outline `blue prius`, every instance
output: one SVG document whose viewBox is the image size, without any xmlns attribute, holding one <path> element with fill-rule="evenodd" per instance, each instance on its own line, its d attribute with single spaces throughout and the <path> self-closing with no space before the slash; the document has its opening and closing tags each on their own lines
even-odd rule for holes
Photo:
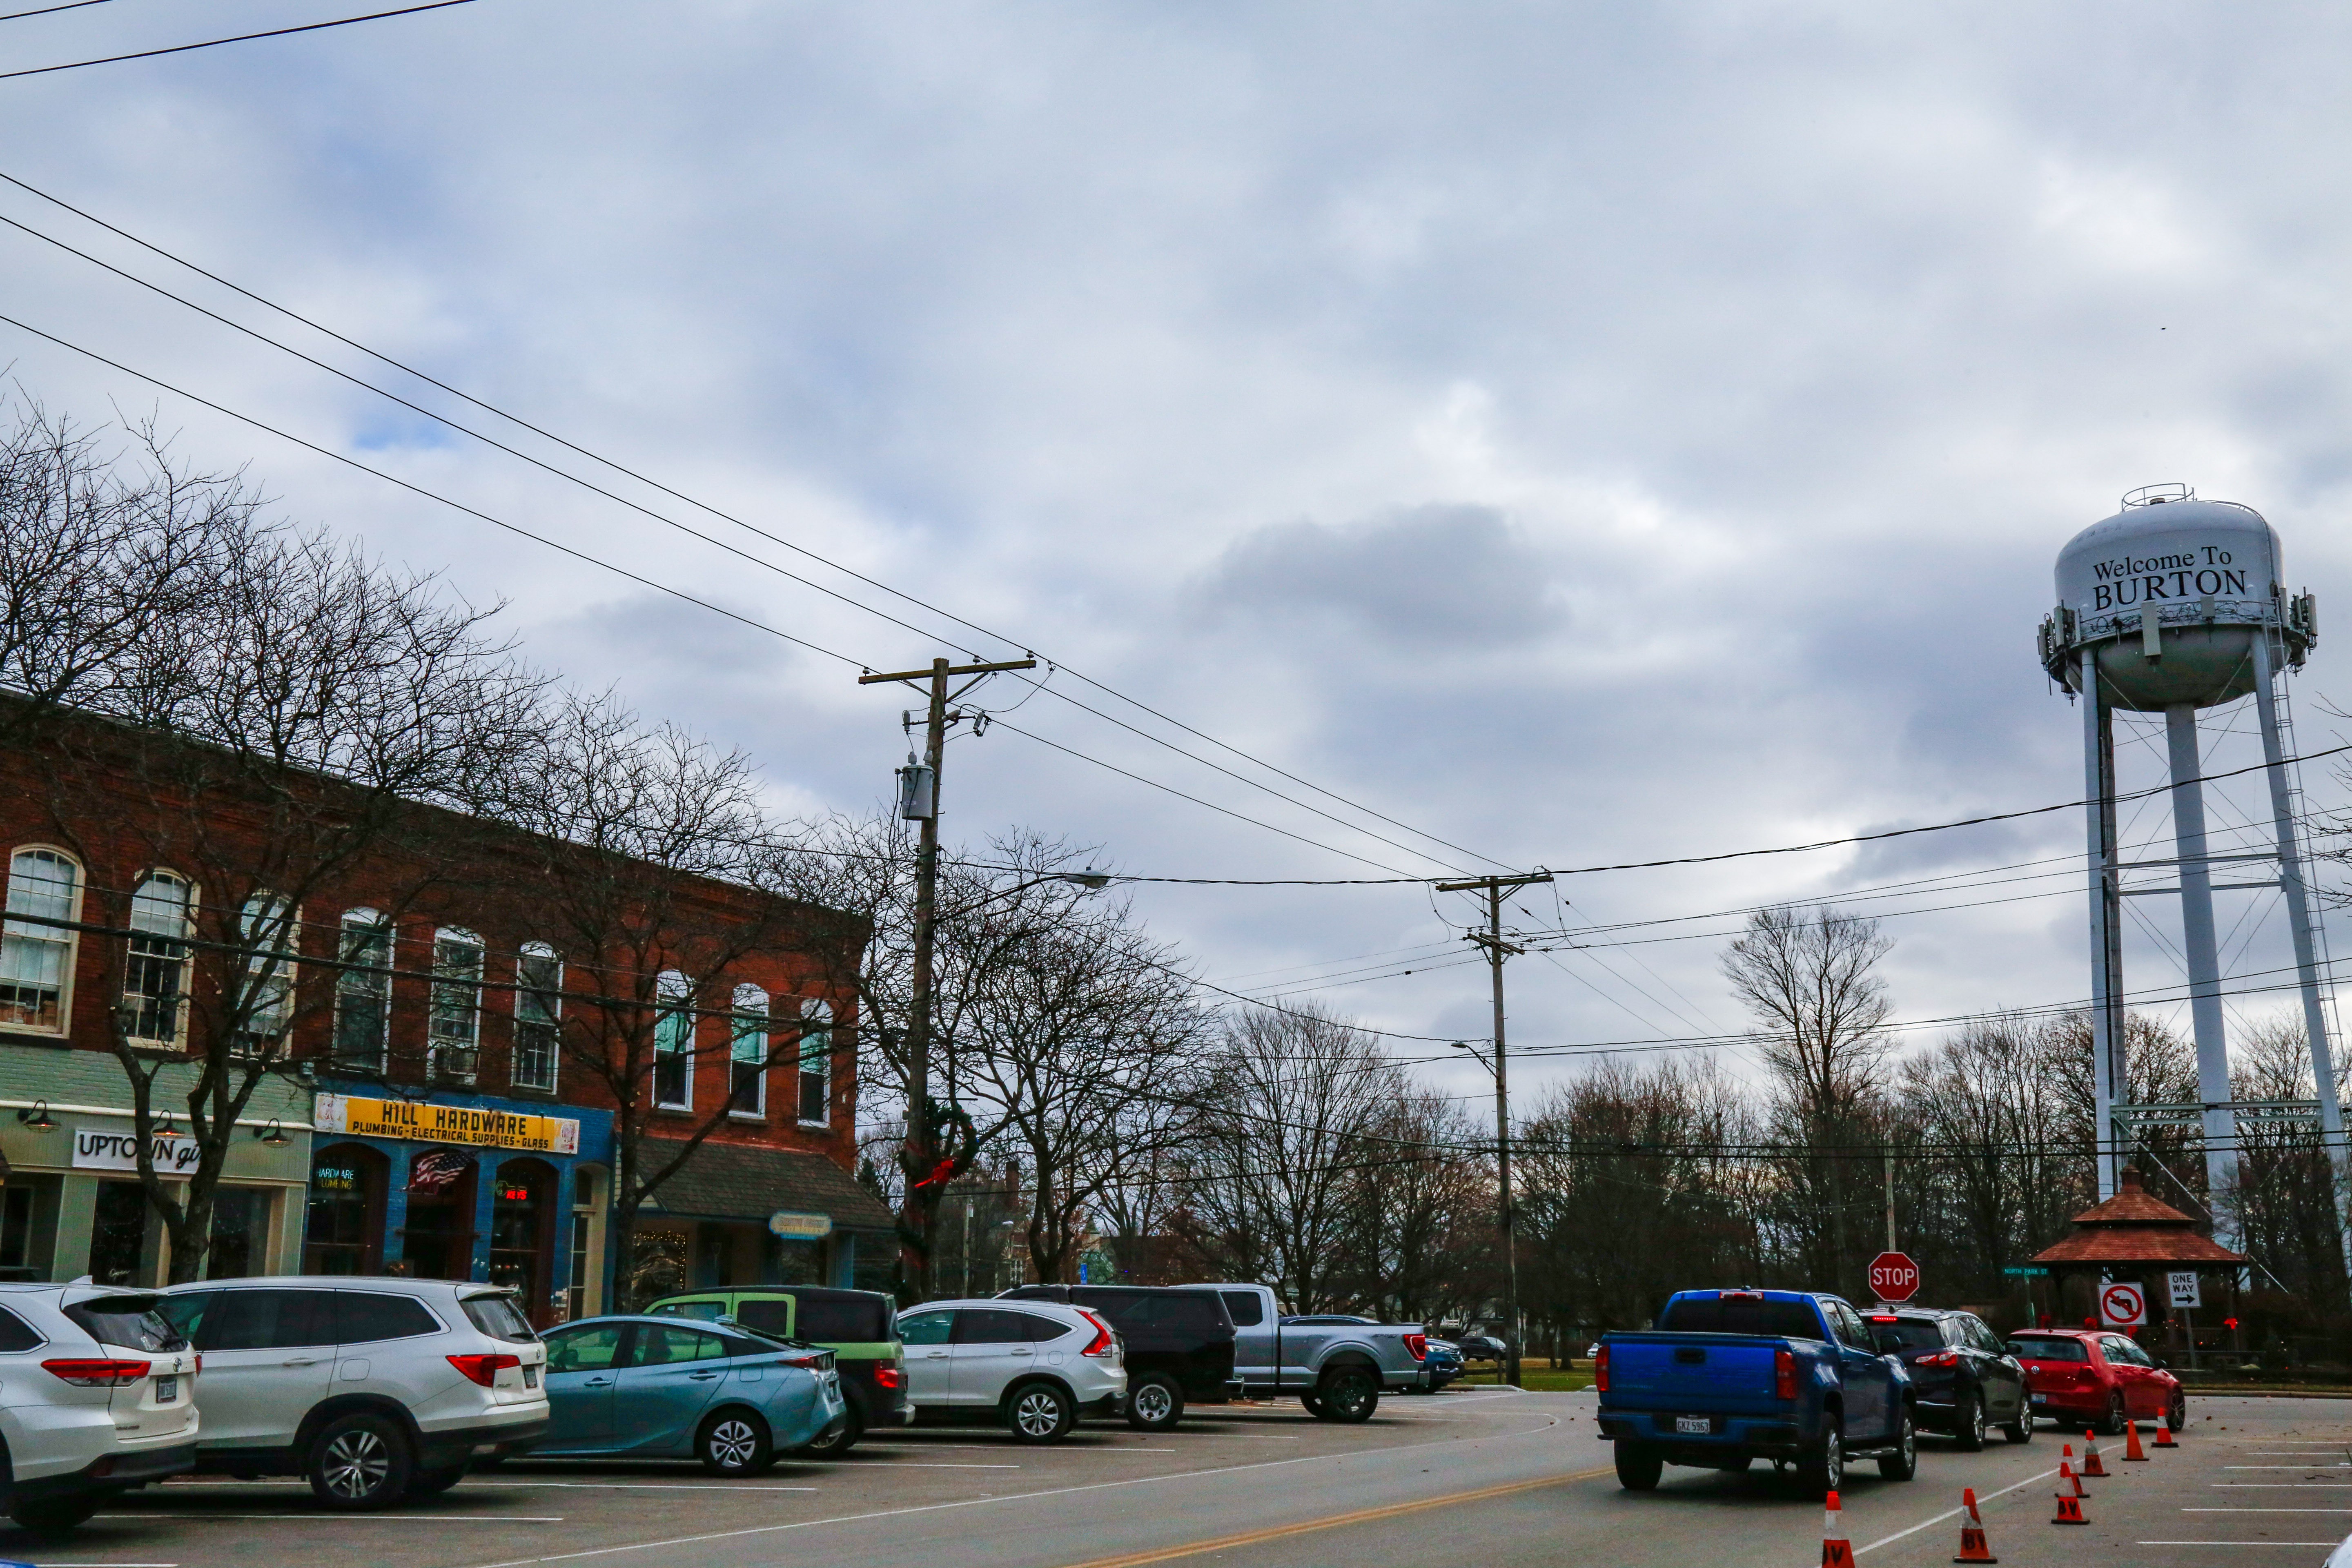
<svg viewBox="0 0 2352 1568">
<path fill-rule="evenodd" d="M 814 1441 L 845 1416 L 845 1406 L 830 1350 L 763 1336 L 731 1322 L 687 1323 L 671 1317 L 609 1316 L 584 1320 L 548 1331 L 545 1386 L 551 1410 L 547 1437 L 530 1449 L 533 1457 L 695 1458 L 715 1475 L 754 1475 L 772 1465 L 778 1455 Z"/>
</svg>

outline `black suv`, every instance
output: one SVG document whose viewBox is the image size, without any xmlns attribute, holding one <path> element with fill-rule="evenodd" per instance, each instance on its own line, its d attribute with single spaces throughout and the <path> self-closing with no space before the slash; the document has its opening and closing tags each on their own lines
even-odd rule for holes
<svg viewBox="0 0 2352 1568">
<path fill-rule="evenodd" d="M 1126 1411 L 1129 1426 L 1143 1431 L 1163 1431 L 1176 1426 L 1187 1401 L 1221 1404 L 1240 1396 L 1241 1386 L 1235 1376 L 1235 1330 L 1223 1300 L 1215 1292 L 1145 1287 L 1034 1285 L 1003 1291 L 1000 1298 L 1049 1300 L 1090 1309 L 1107 1319 L 1120 1336 L 1129 1380 Z"/>
<path fill-rule="evenodd" d="M 1965 1452 L 1982 1448 L 1989 1426 L 2000 1426 L 2011 1444 L 2030 1442 L 2035 1420 L 2022 1367 L 1989 1327 L 1972 1313 L 1952 1310 L 1906 1309 L 1864 1314 L 1881 1353 L 1897 1355 L 1908 1370 L 1916 1394 L 1916 1422 L 1921 1429 L 1951 1435 Z"/>
</svg>

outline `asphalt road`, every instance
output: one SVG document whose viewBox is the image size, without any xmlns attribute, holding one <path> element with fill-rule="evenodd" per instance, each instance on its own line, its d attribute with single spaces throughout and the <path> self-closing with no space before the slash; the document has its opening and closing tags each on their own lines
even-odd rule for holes
<svg viewBox="0 0 2352 1568">
<path fill-rule="evenodd" d="M 1593 1430 L 1591 1396 L 1455 1389 L 1435 1398 L 1390 1398 L 1365 1426 L 1328 1426 L 1288 1404 L 1196 1412 L 1176 1434 L 1145 1437 L 1118 1426 L 1090 1426 L 1059 1447 L 1030 1449 L 984 1428 L 884 1434 L 831 1465 L 785 1463 L 757 1481 L 718 1481 L 684 1464 L 524 1462 L 468 1479 L 440 1499 L 377 1516 L 325 1515 L 299 1483 L 177 1480 L 127 1496 L 68 1541 L 45 1542 L 0 1529 L 0 1555 L 52 1568 L 252 1568 L 256 1564 L 365 1563 L 368 1568 L 867 1568 L 901 1563 L 961 1568 L 1136 1568 L 1165 1562 L 1261 1568 L 1503 1568 L 1561 1563 L 1713 1568 L 1819 1563 L 1823 1510 L 1763 1469 L 1742 1477 L 1673 1469 L 1654 1494 L 1622 1493 Z M 2312 1399 L 2197 1400 L 2181 1450 L 2125 1465 L 2116 1440 L 2102 1441 L 2112 1477 L 2089 1482 L 2085 1528 L 2050 1523 L 2061 1438 L 2046 1431 L 2022 1448 L 1998 1438 L 1974 1456 L 1928 1439 L 1916 1481 L 1891 1484 L 1862 1466 L 1844 1494 L 1843 1530 L 1867 1568 L 1920 1568 L 1948 1563 L 1958 1547 L 1960 1489 L 1977 1489 L 1995 1552 L 2006 1565 L 2318 1563 L 2352 1528 L 2352 1402 Z"/>
</svg>

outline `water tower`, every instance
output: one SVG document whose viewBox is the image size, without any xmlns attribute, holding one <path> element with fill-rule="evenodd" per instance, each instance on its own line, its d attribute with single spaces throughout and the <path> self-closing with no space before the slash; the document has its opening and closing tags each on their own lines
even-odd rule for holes
<svg viewBox="0 0 2352 1568">
<path fill-rule="evenodd" d="M 2057 556 L 2057 605 L 2041 627 L 2041 658 L 2051 676 L 2080 698 L 2084 752 L 2099 1196 L 2109 1198 L 2143 1129 L 2155 1124 L 2202 1126 L 2210 1192 L 2227 1189 L 2242 1118 L 2305 1121 L 2315 1116 L 2333 1159 L 2343 1161 L 2342 1126 L 2315 958 L 2315 940 L 2288 769 L 2281 671 L 2302 665 L 2316 637 L 2313 596 L 2286 596 L 2278 536 L 2257 511 L 2239 504 L 2200 500 L 2186 485 L 2150 486 L 2125 496 L 2121 511 L 2079 532 Z M 2275 889 L 2284 892 L 2318 1096 L 2316 1104 L 2232 1105 L 2214 911 L 2215 891 Z M 2133 1106 L 2125 1072 L 2120 925 L 2124 898 L 2177 893 L 2199 1070 L 2200 1104 Z M 2208 845 L 2198 710 L 2254 695 L 2273 815 L 2272 842 L 2212 853 Z M 2122 862 L 2117 850 L 2113 713 L 2117 710 L 2164 714 L 2175 855 Z"/>
</svg>

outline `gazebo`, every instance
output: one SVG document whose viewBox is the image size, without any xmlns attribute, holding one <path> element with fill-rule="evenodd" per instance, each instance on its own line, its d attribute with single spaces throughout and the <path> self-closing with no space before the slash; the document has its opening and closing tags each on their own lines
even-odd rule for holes
<svg viewBox="0 0 2352 1568">
<path fill-rule="evenodd" d="M 2032 1261 L 2049 1269 L 2054 1279 L 2080 1272 L 2105 1278 L 2160 1275 L 2175 1271 L 2227 1272 L 2233 1300 L 2239 1273 L 2251 1260 L 2198 1233 L 2196 1219 L 2148 1194 L 2137 1169 L 2126 1167 L 2121 1173 L 2121 1188 L 2114 1197 L 2074 1217 L 2074 1233 L 2038 1254 Z M 2152 1287 L 2145 1278 L 2151 1327 L 2168 1308 L 2160 1277 Z"/>
</svg>

